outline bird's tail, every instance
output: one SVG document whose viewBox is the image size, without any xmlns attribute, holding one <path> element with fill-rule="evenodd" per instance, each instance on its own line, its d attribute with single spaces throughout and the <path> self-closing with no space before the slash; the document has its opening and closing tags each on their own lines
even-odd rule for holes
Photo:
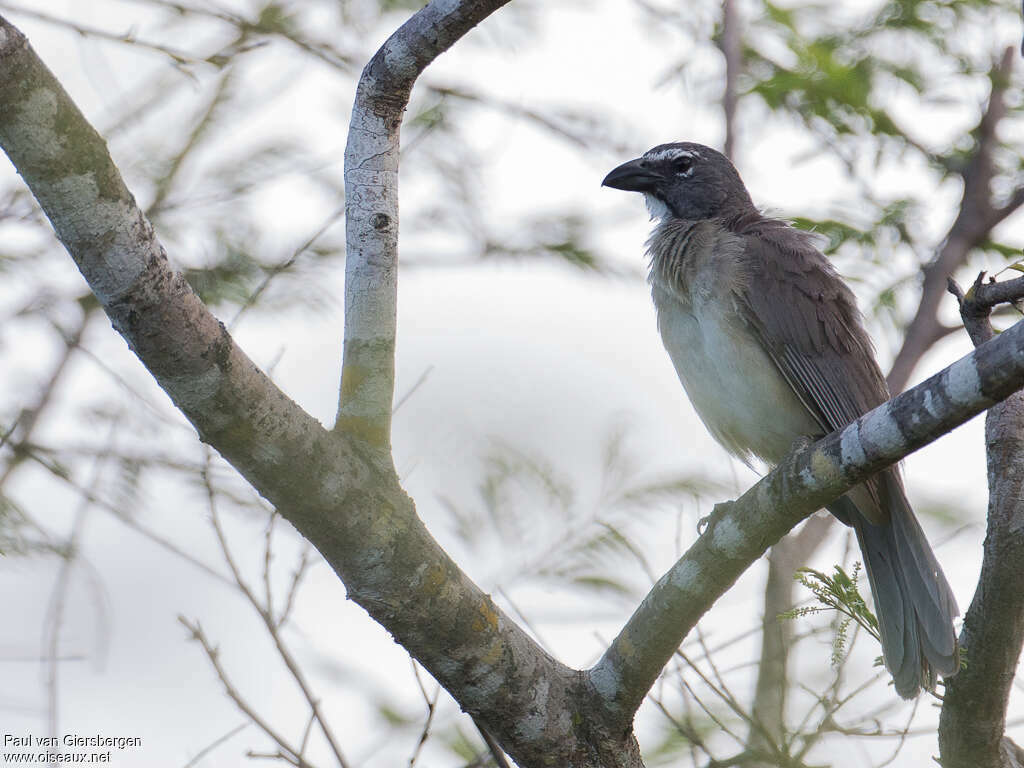
<svg viewBox="0 0 1024 768">
<path fill-rule="evenodd" d="M 920 688 L 933 689 L 937 675 L 952 676 L 959 669 L 959 651 L 953 621 L 959 610 L 949 585 L 907 500 L 897 474 L 891 471 L 878 476 L 883 503 L 889 512 L 887 524 L 874 525 L 861 514 L 850 515 L 864 557 L 879 624 L 884 661 L 894 680 L 896 690 L 902 698 L 913 698 Z"/>
</svg>

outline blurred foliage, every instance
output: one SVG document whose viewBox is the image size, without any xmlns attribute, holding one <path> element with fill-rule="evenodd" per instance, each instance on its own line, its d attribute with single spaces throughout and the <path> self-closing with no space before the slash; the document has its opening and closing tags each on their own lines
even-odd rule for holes
<svg viewBox="0 0 1024 768">
<path fill-rule="evenodd" d="M 954 109 L 973 106 L 988 93 L 1001 52 L 993 43 L 1000 31 L 1019 25 L 1019 2 L 974 0 L 889 0 L 857 10 L 825 3 L 785 4 L 759 0 L 744 38 L 744 68 L 739 83 L 744 99 L 754 99 L 771 112 L 802 125 L 817 144 L 819 153 L 837 157 L 860 190 L 859 199 L 831 203 L 831 215 L 800 219 L 796 225 L 825 235 L 827 254 L 845 255 L 839 269 L 862 282 L 861 294 L 896 333 L 908 320 L 895 297 L 916 291 L 918 269 L 937 247 L 934 230 L 924 222 L 934 214 L 935 190 L 917 189 L 914 197 L 896 197 L 867 180 L 884 166 L 926 166 L 933 169 L 936 187 L 952 179 L 956 184 L 979 148 L 979 132 L 949 132 L 961 118 L 949 119 Z M 1011 125 L 1020 126 L 1024 102 L 1018 82 L 1000 82 L 1008 89 L 1005 100 L 1008 107 L 993 155 L 996 159 L 992 190 L 1020 185 L 1021 153 L 1011 142 Z M 975 250 L 975 258 L 1016 258 L 1021 244 L 998 242 Z M 906 110 L 907 102 L 916 103 L 918 108 Z M 871 272 L 871 264 L 886 268 Z"/>
<path fill-rule="evenodd" d="M 534 582 L 565 589 L 579 589 L 631 604 L 650 588 L 656 576 L 638 536 L 652 523 L 652 519 L 696 505 L 702 497 L 723 493 L 724 484 L 702 475 L 651 477 L 641 469 L 639 459 L 627 446 L 627 431 L 621 426 L 609 433 L 602 448 L 600 466 L 588 474 L 588 496 L 579 495 L 571 478 L 562 474 L 551 461 L 497 439 L 482 459 L 482 473 L 475 502 L 457 501 L 443 494 L 438 497 L 451 522 L 453 533 L 470 549 L 484 555 L 492 548 L 501 548 L 509 541 L 518 542 L 515 550 L 504 549 L 497 570 L 488 578 L 503 590 Z"/>
</svg>

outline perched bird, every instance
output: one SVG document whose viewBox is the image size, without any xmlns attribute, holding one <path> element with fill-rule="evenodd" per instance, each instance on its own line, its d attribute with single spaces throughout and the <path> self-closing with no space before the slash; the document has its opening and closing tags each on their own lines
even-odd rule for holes
<svg viewBox="0 0 1024 768">
<path fill-rule="evenodd" d="M 729 451 L 749 463 L 753 456 L 773 466 L 781 461 L 797 437 L 815 438 L 841 428 L 890 397 L 851 291 L 815 246 L 811 236 L 757 211 L 734 165 L 723 154 L 703 145 L 683 142 L 660 145 L 609 172 L 602 185 L 643 194 L 656 225 L 648 241 L 649 279 L 662 340 L 693 406 L 712 435 Z M 829 511 L 855 530 L 864 558 L 878 618 L 884 659 L 900 697 L 913 698 L 921 688 L 933 689 L 937 675 L 952 676 L 960 664 L 953 619 L 959 613 L 954 596 L 906 498 L 898 468 L 891 467 L 858 486 L 829 506 Z"/>
</svg>

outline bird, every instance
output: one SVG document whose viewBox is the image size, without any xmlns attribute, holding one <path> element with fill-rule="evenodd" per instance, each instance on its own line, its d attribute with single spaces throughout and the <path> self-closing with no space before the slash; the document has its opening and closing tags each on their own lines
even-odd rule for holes
<svg viewBox="0 0 1024 768">
<path fill-rule="evenodd" d="M 662 341 L 689 399 L 709 432 L 725 449 L 751 466 L 758 459 L 771 468 L 781 461 L 798 439 L 815 439 L 842 428 L 891 397 L 852 292 L 817 247 L 814 235 L 759 212 L 731 160 L 713 148 L 690 142 L 662 144 L 608 172 L 602 186 L 643 193 L 654 227 L 646 244 L 651 291 Z M 894 465 L 860 484 L 826 508 L 856 533 L 874 600 L 884 661 L 900 697 L 915 698 L 922 689 L 934 690 L 937 676 L 950 677 L 959 670 L 959 648 L 953 622 L 959 611 L 953 593 L 906 496 L 899 468 Z"/>
</svg>

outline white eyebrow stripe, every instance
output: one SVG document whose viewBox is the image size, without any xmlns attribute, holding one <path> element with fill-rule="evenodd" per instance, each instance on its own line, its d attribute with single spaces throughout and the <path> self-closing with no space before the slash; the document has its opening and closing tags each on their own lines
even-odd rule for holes
<svg viewBox="0 0 1024 768">
<path fill-rule="evenodd" d="M 644 159 L 653 161 L 674 160 L 682 158 L 701 158 L 700 152 L 678 148 L 668 148 L 656 152 L 651 151 L 643 155 Z"/>
</svg>

